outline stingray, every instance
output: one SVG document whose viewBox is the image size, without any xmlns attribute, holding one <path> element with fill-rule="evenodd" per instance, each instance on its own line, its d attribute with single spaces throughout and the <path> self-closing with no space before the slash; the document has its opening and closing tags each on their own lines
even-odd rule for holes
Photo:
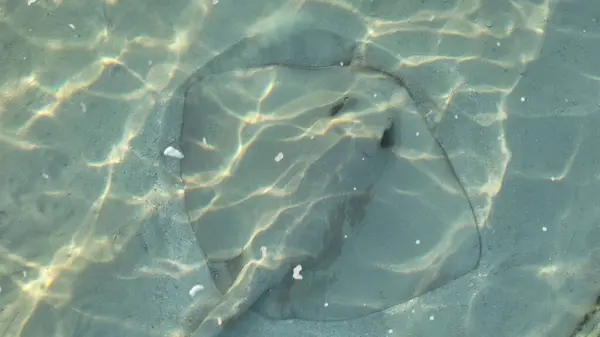
<svg viewBox="0 0 600 337">
<path fill-rule="evenodd" d="M 433 129 L 417 106 L 411 91 L 397 75 L 369 66 L 368 60 L 357 58 L 357 43 L 331 32 L 317 29 L 304 29 L 277 37 L 264 34 L 243 39 L 196 71 L 177 90 L 167 108 L 184 114 L 179 144 L 185 156 L 181 162 L 181 175 L 185 185 L 185 205 L 197 240 L 206 257 L 215 284 L 223 295 L 216 305 L 193 304 L 185 317 L 195 336 L 214 336 L 248 309 L 271 319 L 296 319 L 326 321 L 351 319 L 374 313 L 415 298 L 462 276 L 477 267 L 481 253 L 481 242 L 471 205 L 446 153 L 434 135 Z"/>
</svg>

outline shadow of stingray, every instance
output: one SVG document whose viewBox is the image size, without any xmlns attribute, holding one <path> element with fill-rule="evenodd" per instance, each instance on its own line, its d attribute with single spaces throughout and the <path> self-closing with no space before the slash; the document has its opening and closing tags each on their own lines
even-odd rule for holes
<svg viewBox="0 0 600 337">
<path fill-rule="evenodd" d="M 202 67 L 182 85 L 170 106 L 183 110 L 181 145 L 185 157 L 181 163 L 186 205 L 194 231 L 212 269 L 214 282 L 223 293 L 221 301 L 213 307 L 192 306 L 186 317 L 195 336 L 214 336 L 227 323 L 249 308 L 271 319 L 337 320 L 355 318 L 386 309 L 444 285 L 477 267 L 481 253 L 480 237 L 470 203 L 444 150 L 431 132 L 432 128 L 415 105 L 413 96 L 399 77 L 355 61 L 355 43 L 328 31 L 310 29 L 295 32 L 283 38 L 264 36 L 246 38 Z M 327 45 L 327 53 L 314 53 Z"/>
</svg>

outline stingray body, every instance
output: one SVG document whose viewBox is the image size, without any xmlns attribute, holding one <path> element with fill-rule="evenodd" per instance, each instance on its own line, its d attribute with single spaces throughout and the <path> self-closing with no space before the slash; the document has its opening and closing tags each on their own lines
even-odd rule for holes
<svg viewBox="0 0 600 337">
<path fill-rule="evenodd" d="M 388 308 L 443 285 L 475 268 L 479 261 L 480 241 L 470 205 L 446 155 L 415 106 L 410 92 L 397 76 L 355 62 L 356 43 L 328 31 L 302 30 L 277 39 L 260 36 L 244 39 L 199 69 L 179 88 L 169 106 L 183 110 L 181 146 L 185 156 L 181 164 L 187 210 L 198 241 L 205 254 L 216 284 L 224 296 L 214 305 L 193 304 L 186 318 L 195 336 L 216 336 L 233 319 L 249 309 L 273 319 L 339 320 L 358 317 Z M 364 289 L 364 276 L 373 282 L 371 289 Z M 413 247 L 422 240 L 418 250 Z"/>
</svg>

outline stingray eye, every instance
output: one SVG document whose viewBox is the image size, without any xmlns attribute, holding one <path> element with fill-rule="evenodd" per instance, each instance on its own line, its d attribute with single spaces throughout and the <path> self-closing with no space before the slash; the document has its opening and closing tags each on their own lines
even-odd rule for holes
<svg viewBox="0 0 600 337">
<path fill-rule="evenodd" d="M 391 147 L 395 145 L 394 143 L 395 139 L 395 132 L 394 123 L 393 119 L 390 118 L 386 127 L 386 128 L 383 133 L 380 140 L 380 146 L 382 149 L 386 149 Z"/>
<path fill-rule="evenodd" d="M 332 106 L 329 112 L 329 114 L 331 117 L 335 117 L 344 107 L 344 106 L 348 100 L 348 96 L 346 96 Z"/>
</svg>

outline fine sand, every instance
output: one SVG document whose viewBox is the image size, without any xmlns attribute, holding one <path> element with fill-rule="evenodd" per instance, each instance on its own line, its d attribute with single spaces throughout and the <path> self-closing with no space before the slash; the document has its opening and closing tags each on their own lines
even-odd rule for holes
<svg viewBox="0 0 600 337">
<path fill-rule="evenodd" d="M 193 232 L 183 198 L 183 183 L 178 175 L 179 160 L 161 155 L 166 146 L 177 146 L 182 121 L 163 110 L 175 90 L 193 72 L 243 38 L 293 26 L 295 21 L 378 46 L 382 53 L 369 55 L 368 63 L 387 72 L 400 73 L 421 99 L 427 98 L 435 130 L 475 210 L 482 251 L 477 267 L 456 280 L 387 309 L 361 318 L 331 322 L 267 319 L 249 310 L 217 336 L 233 337 L 378 336 L 508 336 L 595 337 L 600 335 L 600 211 L 600 151 L 600 66 L 600 9 L 593 0 L 566 2 L 549 1 L 443 0 L 421 1 L 354 0 L 340 1 L 219 0 L 151 2 L 85 1 L 5 1 L 0 4 L 0 335 L 9 337 L 86 336 L 186 336 L 192 332 L 185 316 L 216 306 L 222 297 L 214 283 L 204 253 Z M 368 283 L 372 276 L 365 273 L 362 282 Z M 317 49 L 326 55 L 326 44 Z"/>
</svg>

